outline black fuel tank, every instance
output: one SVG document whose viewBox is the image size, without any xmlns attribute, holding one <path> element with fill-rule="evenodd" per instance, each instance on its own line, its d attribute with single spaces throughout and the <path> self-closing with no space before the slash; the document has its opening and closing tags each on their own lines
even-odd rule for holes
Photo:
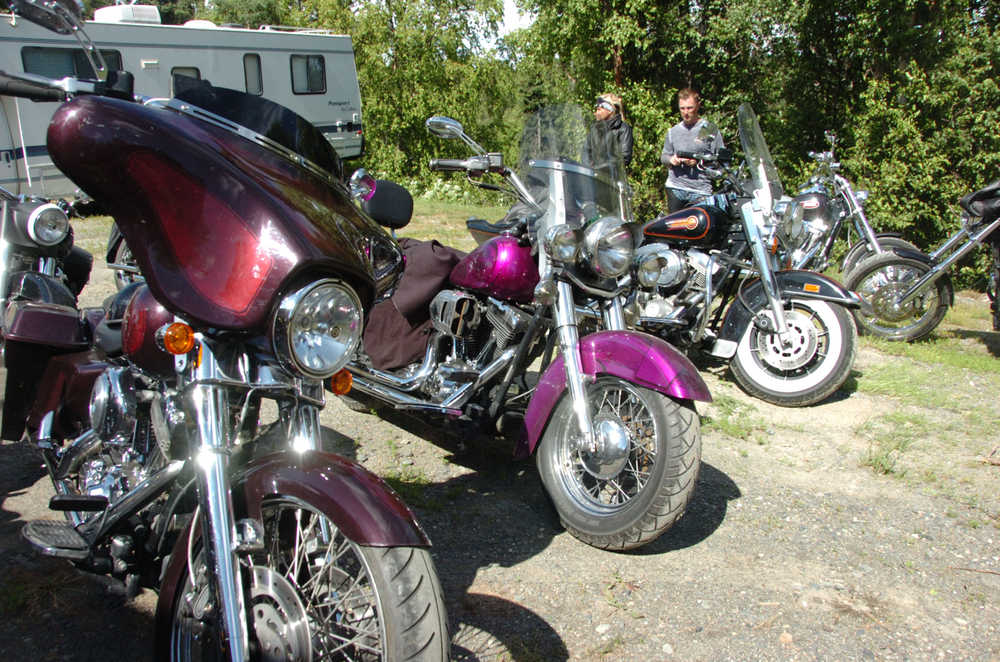
<svg viewBox="0 0 1000 662">
<path fill-rule="evenodd" d="M 728 213 L 720 208 L 708 205 L 700 205 L 682 209 L 672 213 L 659 216 L 644 226 L 643 231 L 645 242 L 660 241 L 690 246 L 714 246 L 726 236 L 730 221 Z"/>
</svg>

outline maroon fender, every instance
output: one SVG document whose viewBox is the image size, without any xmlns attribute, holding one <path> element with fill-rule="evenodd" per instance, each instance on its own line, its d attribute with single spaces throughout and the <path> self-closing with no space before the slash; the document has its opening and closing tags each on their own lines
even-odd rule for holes
<svg viewBox="0 0 1000 662">
<path fill-rule="evenodd" d="M 430 547 L 430 542 L 405 503 L 379 478 L 359 465 L 335 454 L 323 452 L 308 452 L 301 455 L 290 450 L 265 456 L 250 463 L 232 478 L 232 495 L 237 518 L 250 517 L 260 520 L 262 504 L 270 497 L 280 496 L 289 497 L 307 504 L 323 513 L 353 542 L 366 546 L 384 547 L 401 546 Z M 168 652 L 173 606 L 186 569 L 187 557 L 186 550 L 190 529 L 186 529 L 177 540 L 164 573 L 156 609 L 156 648 L 158 656 L 164 656 Z"/>
<path fill-rule="evenodd" d="M 710 402 L 712 398 L 706 384 L 690 360 L 666 341 L 644 333 L 629 331 L 602 331 L 583 337 L 579 344 L 583 372 L 591 377 L 600 374 L 612 375 L 677 399 Z M 525 431 L 514 455 L 520 458 L 528 456 L 535 450 L 553 410 L 566 388 L 566 377 L 563 359 L 561 355 L 552 362 L 541 377 L 525 413 Z"/>
<path fill-rule="evenodd" d="M 78 436 L 89 424 L 89 403 L 95 380 L 110 366 L 94 349 L 83 352 L 54 356 L 47 364 L 38 385 L 37 396 L 31 407 L 27 420 L 28 431 L 33 433 L 38 427 L 43 416 L 51 410 L 55 413 L 52 432 L 53 437 L 63 439 Z"/>
</svg>

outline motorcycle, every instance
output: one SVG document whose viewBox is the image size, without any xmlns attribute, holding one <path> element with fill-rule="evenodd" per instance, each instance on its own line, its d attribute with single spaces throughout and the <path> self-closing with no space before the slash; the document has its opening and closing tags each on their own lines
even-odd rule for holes
<svg viewBox="0 0 1000 662">
<path fill-rule="evenodd" d="M 871 226 L 864 211 L 863 204 L 869 194 L 865 191 L 856 191 L 849 180 L 840 174 L 841 166 L 834 155 L 838 137 L 832 132 L 827 130 L 826 137 L 831 149 L 821 152 L 809 152 L 809 157 L 816 162 L 816 169 L 807 182 L 792 199 L 802 206 L 802 224 L 793 228 L 793 234 L 787 236 L 785 249 L 788 268 L 805 269 L 822 272 L 828 268 L 835 242 L 843 229 L 850 243 L 850 229 L 854 230 L 858 239 L 850 244 L 840 266 L 841 273 L 845 274 L 861 261 L 875 254 L 881 254 L 892 248 L 916 250 L 915 246 L 895 233 L 877 233 Z"/>
<path fill-rule="evenodd" d="M 857 264 L 845 276 L 845 283 L 868 302 L 869 308 L 854 313 L 859 329 L 864 333 L 894 341 L 914 341 L 927 337 L 940 323 L 954 301 L 954 289 L 948 272 L 949 268 L 980 244 L 986 242 L 990 245 L 991 263 L 987 290 L 991 305 L 993 330 L 1000 330 L 1000 313 L 997 302 L 997 293 L 1000 282 L 1000 233 L 995 232 L 1000 225 L 1000 179 L 984 188 L 964 196 L 959 203 L 963 211 L 960 228 L 932 253 L 928 254 L 914 248 L 896 247 L 885 253 L 871 256 Z"/>
<path fill-rule="evenodd" d="M 825 399 L 842 385 L 850 373 L 856 350 L 856 330 L 848 310 L 862 305 L 859 297 L 828 277 L 798 269 L 781 269 L 777 257 L 781 245 L 799 235 L 804 205 L 801 200 L 787 200 L 756 117 L 748 104 L 738 109 L 739 136 L 750 178 L 743 177 L 742 170 L 725 164 L 730 153 L 721 149 L 711 172 L 725 181 L 713 200 L 725 199 L 725 206 L 697 205 L 658 217 L 642 226 L 643 242 L 636 258 L 659 257 L 664 265 L 655 278 L 639 271 L 634 297 L 636 326 L 679 346 L 700 349 L 717 358 L 729 361 L 733 376 L 743 389 L 761 400 L 784 406 L 806 406 Z M 684 158 L 702 158 L 683 153 Z"/>
<path fill-rule="evenodd" d="M 431 170 L 464 172 L 475 185 L 506 190 L 518 199 L 507 230 L 465 256 L 427 242 L 412 245 L 397 294 L 377 306 L 355 359 L 347 366 L 354 378 L 353 392 L 365 394 L 371 402 L 448 420 L 471 421 L 488 432 L 520 430 L 513 455 L 523 459 L 534 453 L 541 480 L 568 532 L 587 544 L 603 549 L 624 550 L 642 546 L 662 534 L 682 515 L 693 491 L 700 464 L 701 436 L 695 401 L 710 401 L 709 390 L 689 360 L 663 340 L 625 329 L 617 278 L 630 269 L 634 250 L 633 231 L 624 221 L 628 196 L 620 154 L 615 154 L 606 136 L 588 134 L 589 118 L 577 107 L 562 106 L 537 110 L 525 121 L 518 172 L 507 166 L 501 153 L 485 151 L 454 119 L 436 116 L 426 120 L 428 131 L 441 138 L 462 140 L 474 153 L 466 159 L 432 159 Z M 575 299 L 584 296 L 600 300 L 607 330 L 581 337 L 577 325 Z M 491 174 L 506 184 L 500 188 L 483 179 Z M 407 214 L 394 227 L 405 227 Z"/>
<path fill-rule="evenodd" d="M 396 285 L 403 256 L 393 240 L 353 203 L 339 173 L 340 162 L 322 135 L 302 119 L 270 101 L 197 81 L 162 104 L 143 105 L 133 101 L 127 72 L 113 72 L 56 110 L 46 142 L 54 163 L 117 221 L 145 280 L 117 293 L 105 308 L 78 310 L 56 278 L 40 275 L 57 295 L 7 301 L 2 326 L 7 381 L 3 415 L 4 439 L 25 439 L 39 449 L 56 491 L 49 505 L 66 519 L 30 521 L 21 535 L 41 553 L 69 560 L 78 568 L 120 580 L 128 596 L 147 586 L 158 591 L 155 643 L 160 660 L 330 659 L 448 659 L 449 640 L 441 590 L 428 550 L 429 540 L 403 502 L 380 480 L 355 463 L 322 450 L 318 411 L 324 405 L 324 379 L 343 383 L 343 367 L 361 337 L 364 314 Z M 87 54 L 98 54 L 83 31 L 82 8 L 72 0 L 14 0 L 17 15 L 53 30 L 78 34 Z M 7 74 L 2 77 L 39 90 L 65 88 L 70 82 Z"/>
</svg>

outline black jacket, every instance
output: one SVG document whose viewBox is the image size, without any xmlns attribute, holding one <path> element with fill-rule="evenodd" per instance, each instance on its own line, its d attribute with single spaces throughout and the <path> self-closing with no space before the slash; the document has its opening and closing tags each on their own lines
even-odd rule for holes
<svg viewBox="0 0 1000 662">
<path fill-rule="evenodd" d="M 617 147 L 621 154 L 625 167 L 629 166 L 631 161 L 633 148 L 633 134 L 631 126 L 622 120 L 620 115 L 616 115 L 608 119 L 597 122 L 592 126 L 588 139 L 588 151 L 591 159 L 601 159 L 598 155 L 608 151 L 597 147 L 600 141 L 605 139 L 608 143 L 617 142 Z M 612 144 L 608 144 L 608 148 L 612 148 Z"/>
</svg>

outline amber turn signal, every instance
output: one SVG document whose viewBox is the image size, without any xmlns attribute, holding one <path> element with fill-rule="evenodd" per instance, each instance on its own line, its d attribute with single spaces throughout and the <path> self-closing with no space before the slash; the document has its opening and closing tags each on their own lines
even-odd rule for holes
<svg viewBox="0 0 1000 662">
<path fill-rule="evenodd" d="M 195 331 L 188 325 L 181 322 L 175 322 L 167 326 L 163 334 L 162 341 L 164 349 L 168 352 L 175 355 L 181 355 L 189 353 L 195 347 Z"/>
<path fill-rule="evenodd" d="M 345 395 L 350 392 L 353 385 L 353 375 L 346 369 L 342 369 L 330 378 L 330 388 L 331 392 L 338 396 Z"/>
</svg>

